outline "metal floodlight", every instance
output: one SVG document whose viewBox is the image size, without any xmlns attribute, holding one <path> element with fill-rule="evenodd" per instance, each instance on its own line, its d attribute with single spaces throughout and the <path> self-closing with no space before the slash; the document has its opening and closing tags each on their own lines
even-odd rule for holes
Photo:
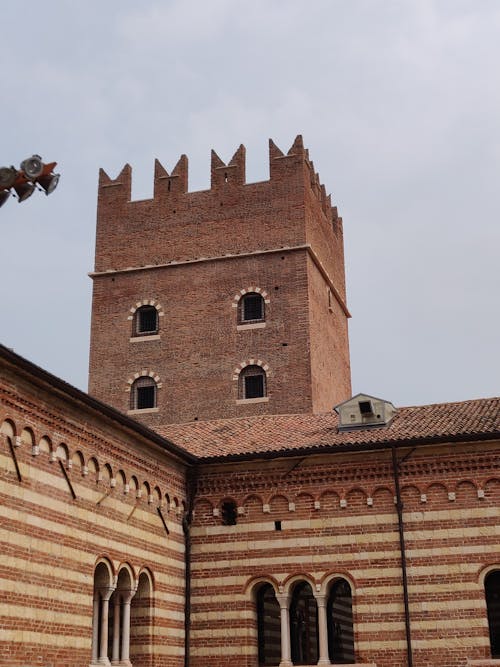
<svg viewBox="0 0 500 667">
<path fill-rule="evenodd" d="M 46 195 L 51 194 L 56 188 L 58 184 L 60 178 L 60 174 L 46 174 L 48 175 L 43 175 L 38 178 L 36 182 L 45 190 Z"/>
<path fill-rule="evenodd" d="M 20 203 L 32 195 L 36 188 L 36 184 L 27 182 L 26 176 L 22 173 L 19 173 L 15 182 L 12 187 L 16 191 L 19 202 Z"/>
<path fill-rule="evenodd" d="M 16 180 L 18 174 L 17 170 L 13 167 L 0 167 L 0 189 L 9 189 L 13 185 Z"/>
<path fill-rule="evenodd" d="M 29 180 L 37 179 L 43 173 L 44 167 L 41 156 L 35 154 L 21 162 L 20 168 L 24 173 Z"/>
<path fill-rule="evenodd" d="M 5 204 L 12 190 L 16 192 L 19 202 L 23 202 L 33 194 L 38 185 L 40 190 L 44 190 L 47 196 L 56 189 L 61 175 L 53 172 L 57 162 L 43 163 L 41 156 L 35 154 L 21 162 L 19 171 L 13 167 L 0 167 L 0 207 Z"/>
<path fill-rule="evenodd" d="M 11 195 L 9 191 L 7 190 L 4 190 L 0 191 L 0 207 L 4 204 L 5 204 Z"/>
</svg>

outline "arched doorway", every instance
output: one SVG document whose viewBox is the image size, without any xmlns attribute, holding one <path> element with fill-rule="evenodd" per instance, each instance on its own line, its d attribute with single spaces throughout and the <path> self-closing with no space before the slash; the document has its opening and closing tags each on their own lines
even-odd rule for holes
<svg viewBox="0 0 500 667">
<path fill-rule="evenodd" d="M 313 594 L 312 588 L 308 582 L 302 581 L 296 584 L 293 589 L 290 606 L 290 624 L 291 656 L 293 664 L 300 665 L 308 665 L 317 664 L 318 660 L 318 619 L 317 604 Z"/>
<path fill-rule="evenodd" d="M 331 585 L 327 603 L 327 617 L 328 635 L 329 657 L 331 662 L 337 664 L 349 664 L 355 662 L 353 625 L 352 610 L 352 597 L 351 588 L 348 582 L 344 579 L 338 579 Z"/>
</svg>

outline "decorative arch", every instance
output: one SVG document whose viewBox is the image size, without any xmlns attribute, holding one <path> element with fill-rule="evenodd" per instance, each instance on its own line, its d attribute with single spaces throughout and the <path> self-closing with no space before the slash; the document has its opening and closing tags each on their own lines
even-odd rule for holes
<svg viewBox="0 0 500 667">
<path fill-rule="evenodd" d="M 257 366 L 262 368 L 265 372 L 268 377 L 271 375 L 271 369 L 267 363 L 260 359 L 253 358 L 249 358 L 241 362 L 238 367 L 233 370 L 233 381 L 238 380 L 241 373 L 244 368 L 251 366 Z"/>
<path fill-rule="evenodd" d="M 264 300 L 264 304 L 269 304 L 270 300 L 269 295 L 267 291 L 257 286 L 250 286 L 250 287 L 242 289 L 233 297 L 232 306 L 234 308 L 238 308 L 239 303 L 242 297 L 247 294 L 254 293 L 259 294 Z"/>
<path fill-rule="evenodd" d="M 308 583 L 313 591 L 317 590 L 316 589 L 316 583 L 314 579 L 309 574 L 305 573 L 297 573 L 288 576 L 284 581 L 282 585 L 282 589 L 284 594 L 289 595 L 293 592 L 293 589 L 297 583 L 304 581 Z"/>
<path fill-rule="evenodd" d="M 0 432 L 4 435 L 12 438 L 16 438 L 16 429 L 15 422 L 10 419 L 5 419 L 2 423 L 0 428 Z"/>
</svg>

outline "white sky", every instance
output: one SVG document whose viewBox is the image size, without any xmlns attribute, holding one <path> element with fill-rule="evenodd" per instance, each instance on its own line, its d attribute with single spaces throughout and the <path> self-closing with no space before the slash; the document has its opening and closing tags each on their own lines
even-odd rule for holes
<svg viewBox="0 0 500 667">
<path fill-rule="evenodd" d="M 183 152 L 190 160 L 190 190 L 205 189 L 209 184 L 210 147 L 227 161 L 241 142 L 247 147 L 247 180 L 268 178 L 267 139 L 271 136 L 282 150 L 288 150 L 296 134 L 302 133 L 314 163 L 344 220 L 354 394 L 361 390 L 403 405 L 459 400 L 498 394 L 500 371 L 499 335 L 500 157 L 500 3 L 496 0 L 168 0 L 51 1 L 44 3 L 29 1 L 3 4 L 0 31 L 2 49 L 0 165 L 16 164 L 33 153 L 59 162 L 60 186 L 49 198 L 38 192 L 21 205 L 13 199 L 0 209 L 0 340 L 15 351 L 79 387 L 86 389 L 91 287 L 87 272 L 92 270 L 98 166 L 114 177 L 127 161 L 134 167 L 133 198 L 152 197 L 153 161 L 157 156 L 169 171 Z"/>
</svg>

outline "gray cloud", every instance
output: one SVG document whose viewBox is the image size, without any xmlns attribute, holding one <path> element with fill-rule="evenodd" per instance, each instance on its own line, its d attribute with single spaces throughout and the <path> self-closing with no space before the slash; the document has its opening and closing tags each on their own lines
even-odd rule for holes
<svg viewBox="0 0 500 667">
<path fill-rule="evenodd" d="M 19 7 L 3 7 L 2 164 L 16 163 L 34 151 L 59 162 L 61 186 L 50 198 L 37 194 L 20 206 L 13 200 L 1 209 L 1 292 L 0 331 L 2 340 L 17 351 L 80 387 L 86 386 L 90 285 L 86 272 L 92 269 L 97 175 L 99 165 L 115 176 L 126 161 L 134 165 L 134 198 L 151 197 L 154 156 L 170 170 L 182 152 L 190 156 L 190 189 L 208 187 L 210 147 L 227 160 L 242 141 L 247 147 L 248 180 L 267 178 L 267 137 L 287 150 L 296 134 L 302 132 L 318 171 L 342 213 L 345 226 L 354 389 L 381 395 L 399 404 L 454 400 L 498 394 L 499 352 L 498 202 L 500 90 L 498 84 L 500 9 L 495 1 L 420 0 L 411 2 L 314 0 L 306 5 L 297 1 L 189 0 L 71 4 L 62 0 L 41 5 L 31 0 Z"/>
</svg>

